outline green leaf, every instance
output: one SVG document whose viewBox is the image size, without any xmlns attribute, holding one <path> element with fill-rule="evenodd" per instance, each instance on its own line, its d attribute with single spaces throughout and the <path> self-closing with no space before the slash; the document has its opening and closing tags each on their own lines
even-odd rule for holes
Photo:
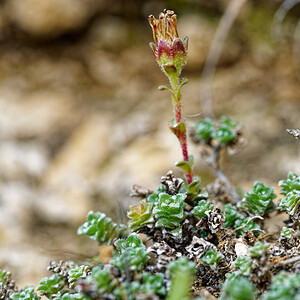
<svg viewBox="0 0 300 300">
<path fill-rule="evenodd" d="M 90 271 L 90 267 L 86 265 L 81 265 L 75 267 L 68 272 L 68 279 L 69 287 L 72 288 L 75 286 L 79 278 L 86 278 L 89 271 Z"/>
<path fill-rule="evenodd" d="M 183 78 L 180 83 L 180 89 L 186 84 L 188 83 L 188 79 L 187 78 Z"/>
<path fill-rule="evenodd" d="M 250 231 L 254 229 L 260 229 L 260 226 L 257 224 L 252 220 L 249 222 L 247 221 L 251 218 L 246 218 L 242 219 L 239 219 L 235 221 L 235 226 L 234 224 L 235 229 L 236 229 L 243 226 L 244 227 L 240 229 L 235 231 L 235 233 L 238 237 L 245 234 L 246 231 Z M 255 231 L 254 234 L 255 235 L 256 235 Z M 248 224 L 245 226 L 243 225 Z"/>
<path fill-rule="evenodd" d="M 57 274 L 52 275 L 52 276 L 41 279 L 37 288 L 37 291 L 40 291 L 40 294 L 43 295 L 47 296 L 49 298 L 54 296 L 58 296 L 62 295 L 62 290 L 66 285 L 65 279 L 59 275 Z"/>
<path fill-rule="evenodd" d="M 180 139 L 182 135 L 184 135 L 186 131 L 186 126 L 184 122 L 179 122 L 177 123 L 174 119 L 170 121 L 169 126 L 170 130 L 175 134 L 178 139 Z"/>
<path fill-rule="evenodd" d="M 286 273 L 288 272 L 282 271 L 273 277 L 271 285 L 269 291 L 268 291 L 263 295 L 262 299 L 265 300 L 289 300 L 296 299 L 294 300 L 300 299 L 300 274 Z"/>
<path fill-rule="evenodd" d="M 274 187 L 265 187 L 263 183 L 258 181 L 257 180 L 254 184 L 253 189 L 252 189 L 244 194 L 244 198 L 238 203 L 238 206 L 242 209 L 247 211 L 254 215 L 258 215 L 262 216 L 266 213 L 273 211 L 275 206 L 272 200 L 276 198 L 276 195 L 272 192 L 274 191 Z"/>
<path fill-rule="evenodd" d="M 205 265 L 208 265 L 211 269 L 215 269 L 217 266 L 217 264 L 225 257 L 219 252 L 215 251 L 211 249 L 207 250 L 204 256 L 202 256 L 201 260 L 203 261 Z"/>
<path fill-rule="evenodd" d="M 267 243 L 263 243 L 259 241 L 257 241 L 254 245 L 254 246 L 249 249 L 249 255 L 254 258 L 257 258 L 263 256 L 266 252 L 269 246 L 269 244 Z"/>
<path fill-rule="evenodd" d="M 230 119 L 228 117 L 224 116 L 223 115 L 220 119 L 220 127 L 227 127 L 231 129 L 236 129 L 237 125 L 238 127 L 238 122 Z"/>
<path fill-rule="evenodd" d="M 220 144 L 225 146 L 231 143 L 235 138 L 237 134 L 237 132 L 238 122 L 232 120 L 224 116 L 222 117 L 221 118 L 219 124 L 218 129 L 216 130 L 212 133 L 212 137 L 218 140 L 219 140 Z"/>
<path fill-rule="evenodd" d="M 211 210 L 214 208 L 214 205 L 209 203 L 205 200 L 201 200 L 197 205 L 198 206 L 195 206 L 191 212 L 194 215 L 200 218 L 204 218 L 208 216 L 204 213 Z"/>
<path fill-rule="evenodd" d="M 245 276 L 249 276 L 251 272 L 252 261 L 251 258 L 242 256 L 240 256 L 236 259 L 235 263 L 235 267 L 239 270 L 235 273 L 240 276 L 240 275 Z"/>
<path fill-rule="evenodd" d="M 256 297 L 255 290 L 253 285 L 247 278 L 243 277 L 239 277 L 231 276 L 233 277 L 228 277 L 224 283 L 223 288 L 222 294 L 220 298 L 222 300 L 253 300 L 257 299 Z"/>
<path fill-rule="evenodd" d="M 99 244 L 103 244 L 110 245 L 112 240 L 120 236 L 122 232 L 126 229 L 126 225 L 118 225 L 111 220 L 112 219 L 108 217 L 103 213 L 90 211 L 87 216 L 87 220 L 84 224 L 79 227 L 77 233 L 80 235 L 86 235 L 93 240 L 97 240 Z"/>
<path fill-rule="evenodd" d="M 175 166 L 179 167 L 179 169 L 180 167 L 182 171 L 186 174 L 191 172 L 192 168 L 189 162 L 185 161 L 178 161 L 180 162 L 175 162 Z"/>
<path fill-rule="evenodd" d="M 282 195 L 286 195 L 290 192 L 295 191 L 300 191 L 300 177 L 296 174 L 292 172 L 290 172 L 287 177 L 287 180 L 283 180 L 279 181 L 278 185 L 283 188 L 279 191 Z"/>
<path fill-rule="evenodd" d="M 161 296 L 165 296 L 166 294 L 166 289 L 164 285 L 164 277 L 162 273 L 160 273 L 152 275 L 151 273 L 145 272 L 143 273 L 142 282 L 143 282 L 140 288 L 140 291 L 144 293 Z"/>
<path fill-rule="evenodd" d="M 246 217 L 237 211 L 237 209 L 231 204 L 225 204 L 224 207 L 223 212 L 225 212 L 225 221 L 223 225 L 225 228 L 229 228 L 236 229 L 243 226 L 243 225 L 247 224 L 246 226 L 240 229 L 235 231 L 235 234 L 238 236 L 245 234 L 246 231 L 254 229 L 260 229 L 260 226 L 257 224 L 252 220 L 248 223 L 249 218 Z"/>
<path fill-rule="evenodd" d="M 224 207 L 223 212 L 225 212 L 225 221 L 223 225 L 226 228 L 234 228 L 232 229 L 238 228 L 235 226 L 237 220 L 242 220 L 246 218 L 240 213 L 237 210 L 232 204 L 228 203 L 229 204 L 225 204 Z"/>
<path fill-rule="evenodd" d="M 65 294 L 61 297 L 57 298 L 57 297 L 52 300 L 91 300 L 91 298 L 80 293 L 70 293 L 72 294 L 67 293 Z"/>
<path fill-rule="evenodd" d="M 283 227 L 281 232 L 280 236 L 282 236 L 288 239 L 291 239 L 292 237 L 292 233 L 295 231 L 291 228 Z"/>
<path fill-rule="evenodd" d="M 232 142 L 236 136 L 236 134 L 234 131 L 227 127 L 221 127 L 213 132 L 212 137 L 218 140 L 219 140 L 222 145 L 226 145 Z"/>
<path fill-rule="evenodd" d="M 197 122 L 195 125 L 195 130 L 197 135 L 201 141 L 205 142 L 209 141 L 212 137 L 214 130 L 214 123 L 211 119 L 207 118 L 202 121 Z"/>
<path fill-rule="evenodd" d="M 15 300 L 38 300 L 41 298 L 35 293 L 34 292 L 34 288 L 32 287 L 28 287 L 30 288 L 27 288 L 21 292 L 19 293 L 13 293 L 10 297 L 10 299 Z"/>
<path fill-rule="evenodd" d="M 173 94 L 174 96 L 174 92 L 169 88 L 165 86 L 162 85 L 158 87 L 158 90 L 162 91 L 166 91 L 165 90 L 170 92 L 172 96 Z"/>
<path fill-rule="evenodd" d="M 154 203 L 149 203 L 144 199 L 138 204 L 140 205 L 134 205 L 130 206 L 130 209 L 128 213 L 127 211 L 127 215 L 130 220 L 128 223 L 128 225 L 131 231 L 136 231 L 140 229 L 148 224 L 154 223 L 154 219 L 152 214 L 153 206 L 154 208 Z"/>
<path fill-rule="evenodd" d="M 300 191 L 293 190 L 295 191 L 288 192 L 284 198 L 280 200 L 278 204 L 282 211 L 286 211 L 289 215 L 293 216 L 299 208 L 300 204 Z"/>
<path fill-rule="evenodd" d="M 186 257 L 182 256 L 183 257 L 179 257 L 177 260 L 173 261 L 170 262 L 167 267 L 167 273 L 169 277 L 169 278 L 173 278 L 176 274 L 177 272 L 181 272 L 188 273 L 192 274 L 192 275 L 196 273 L 196 266 L 195 262 L 191 261 L 189 261 Z"/>
<path fill-rule="evenodd" d="M 186 216 L 186 212 L 184 210 L 186 204 L 184 201 L 186 198 L 186 194 L 180 193 L 172 196 L 166 193 L 160 193 L 159 196 L 159 200 L 157 206 L 153 209 L 153 213 L 155 216 L 156 221 L 155 226 L 158 227 L 165 227 L 170 229 L 174 229 L 178 227 L 183 220 L 184 220 Z"/>
<path fill-rule="evenodd" d="M 181 257 L 176 260 L 169 263 L 167 267 L 167 273 L 170 279 L 171 283 L 171 288 L 169 293 L 166 300 L 185 300 L 191 287 L 193 281 L 193 277 L 196 272 L 196 264 L 190 261 L 185 257 Z"/>
<path fill-rule="evenodd" d="M 112 275 L 109 271 L 105 270 L 100 266 L 99 266 L 92 268 L 92 272 L 91 275 L 87 277 L 87 281 L 91 283 L 91 281 L 95 283 L 99 294 L 102 295 L 105 293 L 111 293 L 115 289 L 117 285 L 117 281 Z"/>
<path fill-rule="evenodd" d="M 0 282 L 2 283 L 6 283 L 11 277 L 11 272 L 4 270 L 0 269 Z"/>
<path fill-rule="evenodd" d="M 187 192 L 194 195 L 199 193 L 200 191 L 201 185 L 201 181 L 199 177 L 193 177 L 193 180 L 188 186 Z"/>
<path fill-rule="evenodd" d="M 135 267 L 137 271 L 142 271 L 144 267 L 148 260 L 148 257 L 145 245 L 143 243 L 138 235 L 134 233 L 130 234 L 125 241 L 125 239 L 120 239 L 115 242 L 115 245 L 118 251 L 112 258 L 110 261 L 111 264 L 117 267 L 122 271 L 125 272 L 127 268 Z"/>
</svg>

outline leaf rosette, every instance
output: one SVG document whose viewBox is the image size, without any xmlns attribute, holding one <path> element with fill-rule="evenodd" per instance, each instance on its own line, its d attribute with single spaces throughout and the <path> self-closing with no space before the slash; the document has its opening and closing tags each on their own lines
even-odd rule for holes
<svg viewBox="0 0 300 300">
<path fill-rule="evenodd" d="M 238 203 L 238 205 L 241 209 L 245 210 L 254 215 L 258 215 L 262 216 L 266 213 L 273 211 L 275 206 L 272 200 L 276 198 L 276 195 L 272 192 L 274 191 L 274 187 L 270 186 L 269 187 L 265 186 L 262 182 L 258 181 L 256 181 L 252 189 L 244 194 L 244 198 Z"/>
<path fill-rule="evenodd" d="M 145 245 L 143 243 L 138 235 L 134 233 L 130 234 L 125 241 L 125 239 L 119 239 L 114 243 L 118 251 L 113 257 L 110 261 L 111 264 L 117 267 L 124 272 L 128 268 L 133 268 L 138 271 L 142 271 L 144 266 L 148 262 L 148 257 Z"/>
<path fill-rule="evenodd" d="M 184 209 L 187 204 L 183 201 L 187 198 L 186 194 L 180 193 L 176 195 L 172 196 L 166 193 L 160 193 L 159 196 L 159 200 L 157 206 L 153 209 L 153 213 L 155 216 L 156 221 L 155 226 L 158 227 L 163 227 L 171 229 L 177 228 L 187 215 Z"/>
<path fill-rule="evenodd" d="M 90 238 L 99 242 L 99 244 L 103 244 L 110 245 L 112 240 L 120 236 L 122 232 L 126 229 L 126 225 L 118 225 L 112 221 L 112 219 L 108 217 L 103 213 L 90 211 L 87 216 L 87 220 L 84 224 L 79 227 L 77 233 L 80 235 L 86 235 Z"/>
<path fill-rule="evenodd" d="M 279 191 L 282 195 L 286 195 L 290 192 L 295 191 L 300 191 L 300 177 L 296 174 L 292 172 L 291 171 L 288 175 L 286 180 L 283 180 L 279 181 L 278 185 L 283 188 Z"/>
<path fill-rule="evenodd" d="M 130 220 L 128 223 L 129 227 L 131 231 L 136 231 L 148 224 L 154 223 L 154 219 L 152 213 L 152 212 L 154 205 L 153 203 L 148 203 L 144 198 L 138 205 L 134 205 L 130 206 L 130 209 L 127 215 Z"/>
</svg>

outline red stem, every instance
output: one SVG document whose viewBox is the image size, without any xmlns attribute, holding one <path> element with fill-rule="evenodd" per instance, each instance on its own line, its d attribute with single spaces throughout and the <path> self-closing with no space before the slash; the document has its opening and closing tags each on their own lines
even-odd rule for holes
<svg viewBox="0 0 300 300">
<path fill-rule="evenodd" d="M 184 160 L 184 161 L 189 162 L 189 160 L 187 146 L 186 131 L 180 134 L 179 139 L 179 140 L 181 147 Z M 174 104 L 174 110 L 176 122 L 178 123 L 182 122 L 181 107 L 181 98 L 180 95 Z M 192 181 L 193 176 L 191 171 L 185 174 L 188 183 L 189 185 Z"/>
</svg>

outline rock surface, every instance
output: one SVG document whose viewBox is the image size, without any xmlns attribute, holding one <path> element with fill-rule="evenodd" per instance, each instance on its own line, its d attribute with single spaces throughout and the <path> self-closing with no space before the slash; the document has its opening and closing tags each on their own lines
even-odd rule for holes
<svg viewBox="0 0 300 300">
<path fill-rule="evenodd" d="M 4 11 L 5 9 L 5 15 L 8 21 L 20 29 L 33 36 L 42 37 L 40 38 L 54 37 L 66 33 L 74 31 L 84 26 L 89 21 L 92 16 L 96 14 L 100 6 L 103 5 L 103 1 L 99 0 L 86 0 L 82 1 L 78 0 L 45 0 L 41 1 L 37 0 L 24 0 L 20 1 L 16 0 L 10 0 L 5 3 Z"/>
</svg>

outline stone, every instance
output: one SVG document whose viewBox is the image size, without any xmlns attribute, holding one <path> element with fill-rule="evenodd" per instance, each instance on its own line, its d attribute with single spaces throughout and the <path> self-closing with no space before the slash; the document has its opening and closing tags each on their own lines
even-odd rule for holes
<svg viewBox="0 0 300 300">
<path fill-rule="evenodd" d="M 0 89 L 0 137 L 5 140 L 18 138 L 19 139 L 26 139 L 39 138 L 46 141 L 53 133 L 58 131 L 58 127 L 60 133 L 74 125 L 76 114 L 73 109 L 70 97 L 64 93 L 46 90 L 33 92 L 28 94 L 21 91 L 16 92 L 12 88 L 10 94 Z"/>
<path fill-rule="evenodd" d="M 25 32 L 33 36 L 42 38 L 55 37 L 66 33 L 71 32 L 83 27 L 90 19 L 94 15 L 98 12 L 104 1 L 97 0 L 42 0 L 44 1 L 36 0 L 10 0 L 5 2 L 5 14 L 8 21 Z"/>
<path fill-rule="evenodd" d="M 39 179 L 44 173 L 48 165 L 48 154 L 45 148 L 41 144 L 34 142 L 26 142 L 8 141 L 4 141 L 0 146 L 0 166 L 2 177 L 8 180 L 23 180 L 27 177 Z"/>
</svg>

